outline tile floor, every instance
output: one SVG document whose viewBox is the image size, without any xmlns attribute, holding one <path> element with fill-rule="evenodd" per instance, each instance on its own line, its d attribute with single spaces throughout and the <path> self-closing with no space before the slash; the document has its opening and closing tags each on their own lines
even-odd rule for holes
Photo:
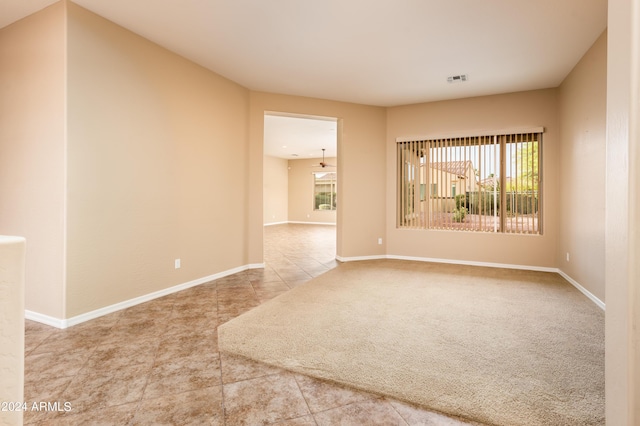
<svg viewBox="0 0 640 426">
<path fill-rule="evenodd" d="M 338 265 L 335 259 L 335 226 L 288 225 L 265 227 L 265 269 L 247 271 L 233 275 L 62 330 L 30 321 L 26 321 L 25 356 L 25 402 L 59 402 L 60 411 L 27 411 L 24 418 L 25 424 L 52 425 L 237 425 L 461 425 L 465 423 L 395 401 L 328 383 L 219 352 L 217 346 L 217 326 L 242 313 Z M 64 412 L 64 402 L 70 403 L 70 411 Z"/>
</svg>

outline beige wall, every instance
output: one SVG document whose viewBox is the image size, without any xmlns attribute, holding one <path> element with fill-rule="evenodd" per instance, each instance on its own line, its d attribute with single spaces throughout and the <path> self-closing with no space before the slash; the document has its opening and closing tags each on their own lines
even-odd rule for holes
<svg viewBox="0 0 640 426">
<path fill-rule="evenodd" d="M 339 182 L 337 223 L 337 254 L 342 257 L 380 255 L 385 254 L 385 245 L 377 245 L 377 239 L 385 235 L 385 124 L 386 109 L 382 108 L 332 101 L 258 92 L 251 92 L 249 187 L 250 218 L 248 223 L 250 263 L 263 262 L 262 232 L 263 222 L 263 200 L 262 187 L 264 113 L 268 111 L 338 118 L 338 163 Z"/>
<path fill-rule="evenodd" d="M 264 224 L 288 222 L 303 222 L 336 224 L 336 211 L 314 211 L 313 206 L 313 172 L 321 170 L 312 166 L 319 163 L 321 158 L 311 159 L 289 160 L 265 155 L 264 160 L 263 186 L 264 204 L 263 216 Z M 336 164 L 337 158 L 327 158 L 326 162 L 330 164 Z M 336 167 L 330 167 L 322 170 L 335 171 Z"/>
<path fill-rule="evenodd" d="M 26 262 L 26 309 L 53 317 L 62 318 L 64 314 L 65 151 L 65 38 L 64 3 L 58 3 L 0 30 L 0 96 L 0 234 L 25 236 L 28 242 L 29 250 Z"/>
<path fill-rule="evenodd" d="M 71 3 L 68 19 L 68 224 L 67 318 L 102 307 L 247 264 L 246 248 L 247 180 L 248 90 L 184 59 Z M 182 269 L 174 269 L 174 261 L 181 258 Z"/>
<path fill-rule="evenodd" d="M 556 267 L 556 249 L 559 220 L 558 209 L 559 130 L 557 120 L 557 102 L 556 89 L 534 91 L 421 104 L 388 108 L 387 141 L 387 227 L 388 253 L 392 255 L 474 262 L 483 262 L 542 267 Z M 403 138 L 449 134 L 465 132 L 537 127 L 542 125 L 545 129 L 543 155 L 543 178 L 545 182 L 543 198 L 544 234 L 539 236 L 512 235 L 428 230 L 412 230 L 396 229 L 396 138 Z"/>
<path fill-rule="evenodd" d="M 640 336 L 640 229 L 640 199 L 638 195 L 640 184 L 640 0 L 608 0 L 607 64 L 607 111 L 605 257 L 606 304 L 605 330 L 606 418 L 609 425 L 632 426 L 640 423 Z"/>
<path fill-rule="evenodd" d="M 559 203 L 560 225 L 557 265 L 568 275 L 601 300 L 605 301 L 605 212 L 606 204 L 605 181 L 606 127 L 606 85 L 607 39 L 605 31 L 563 82 L 559 89 L 560 153 L 560 192 Z M 567 262 L 567 252 L 570 256 Z"/>
<path fill-rule="evenodd" d="M 314 181 L 313 172 L 322 171 L 336 171 L 336 167 L 331 167 L 321 168 L 312 166 L 317 164 L 323 159 L 318 158 L 312 159 L 289 160 L 289 220 L 293 222 L 302 222 L 325 223 L 336 224 L 337 210 L 323 210 L 325 211 L 314 210 Z M 325 163 L 333 165 L 337 164 L 337 158 L 326 158 Z M 340 189 L 340 177 L 338 174 L 338 193 Z"/>
<path fill-rule="evenodd" d="M 288 207 L 289 179 L 288 160 L 281 158 L 270 156 L 264 156 L 264 162 L 263 185 L 264 203 L 263 218 L 264 224 L 280 223 L 288 221 Z"/>
</svg>

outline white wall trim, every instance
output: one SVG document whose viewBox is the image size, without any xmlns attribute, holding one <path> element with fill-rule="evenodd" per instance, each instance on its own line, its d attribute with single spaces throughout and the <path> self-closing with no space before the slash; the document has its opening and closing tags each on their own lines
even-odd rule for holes
<svg viewBox="0 0 640 426">
<path fill-rule="evenodd" d="M 537 271 L 546 272 L 557 272 L 557 268 L 546 267 L 526 265 L 509 264 L 486 262 L 470 261 L 434 258 L 413 257 L 407 256 L 388 255 L 387 258 L 391 259 L 404 260 L 439 263 L 486 267 L 512 269 Z"/>
<path fill-rule="evenodd" d="M 57 318 L 38 313 L 33 311 L 25 310 L 25 319 L 31 320 L 37 322 L 47 325 L 55 327 L 61 329 L 67 328 L 67 320 Z"/>
<path fill-rule="evenodd" d="M 374 255 L 372 256 L 366 256 L 348 257 L 336 256 L 336 259 L 341 262 L 345 262 L 380 259 L 390 259 L 452 264 L 498 268 L 525 270 L 557 273 L 560 275 L 604 311 L 607 305 L 559 268 L 508 264 L 485 262 L 467 261 L 447 259 L 391 255 Z"/>
<path fill-rule="evenodd" d="M 604 311 L 606 308 L 606 304 L 585 288 L 558 267 L 557 271 L 561 276 L 575 287 Z"/>
<path fill-rule="evenodd" d="M 265 267 L 264 263 L 249 264 L 211 275 L 121 302 L 92 311 L 67 319 L 60 319 L 25 309 L 25 318 L 40 323 L 62 329 L 124 309 L 171 294 L 202 284 L 250 269 L 261 269 Z M 536 271 L 547 272 L 554 272 L 560 275 L 604 311 L 607 305 L 559 268 L 533 266 L 471 261 L 392 255 L 371 255 L 363 256 L 348 257 L 336 256 L 336 260 L 343 262 L 363 261 L 368 260 L 390 259 L 451 264 Z"/>
<path fill-rule="evenodd" d="M 363 260 L 387 259 L 404 260 L 413 261 L 452 264 L 474 266 L 500 268 L 538 271 L 547 272 L 558 272 L 557 268 L 533 266 L 527 265 L 520 265 L 496 263 L 458 260 L 435 258 L 415 257 L 411 256 L 391 255 L 374 255 L 370 256 L 346 257 L 337 256 L 336 259 L 342 262 L 358 261 Z"/>
<path fill-rule="evenodd" d="M 279 221 L 281 222 L 276 222 L 264 223 L 263 227 L 264 226 L 269 226 L 285 224 L 290 223 L 287 221 Z"/>
<path fill-rule="evenodd" d="M 66 319 L 59 319 L 35 312 L 27 310 L 25 310 L 25 318 L 31 320 L 58 328 L 63 329 L 124 309 L 149 301 L 218 279 L 250 269 L 260 269 L 265 267 L 264 263 L 258 264 L 248 264 L 187 282 L 114 304 Z"/>
</svg>

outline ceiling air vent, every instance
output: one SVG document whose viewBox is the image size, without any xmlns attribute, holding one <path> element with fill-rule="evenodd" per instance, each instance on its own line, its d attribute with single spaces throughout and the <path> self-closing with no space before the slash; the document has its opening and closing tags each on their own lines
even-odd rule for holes
<svg viewBox="0 0 640 426">
<path fill-rule="evenodd" d="M 449 76 L 446 80 L 450 83 L 461 82 L 467 81 L 468 77 L 466 74 L 462 74 L 460 75 Z"/>
</svg>

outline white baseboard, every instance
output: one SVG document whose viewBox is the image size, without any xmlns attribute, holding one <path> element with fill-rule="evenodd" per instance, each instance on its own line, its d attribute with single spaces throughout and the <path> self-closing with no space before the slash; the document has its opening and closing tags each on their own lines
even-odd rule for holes
<svg viewBox="0 0 640 426">
<path fill-rule="evenodd" d="M 250 269 L 261 269 L 265 267 L 263 263 L 245 265 L 164 289 L 95 310 L 67 319 L 60 319 L 25 309 L 25 318 L 40 323 L 62 329 L 124 309 L 202 284 Z M 599 307 L 604 310 L 607 305 L 559 268 L 541 267 L 526 265 L 519 265 L 483 262 L 466 261 L 446 259 L 390 255 L 371 255 L 367 256 L 346 257 L 336 256 L 336 261 L 345 262 L 386 259 L 403 260 L 476 266 L 527 270 L 558 273 Z"/>
<path fill-rule="evenodd" d="M 62 329 L 115 312 L 174 293 L 199 285 L 231 275 L 250 269 L 260 269 L 265 267 L 264 263 L 258 264 L 249 264 L 234 268 L 164 289 L 131 299 L 98 309 L 66 319 L 59 319 L 35 312 L 31 311 L 25 310 L 25 318 L 31 320 L 58 328 Z"/>
<path fill-rule="evenodd" d="M 46 315 L 33 311 L 25 310 L 25 319 L 31 320 L 36 322 L 54 327 L 61 329 L 67 328 L 67 320 L 57 318 Z"/>
<path fill-rule="evenodd" d="M 390 259 L 440 263 L 463 265 L 500 268 L 537 271 L 557 273 L 561 276 L 587 297 L 594 303 L 603 310 L 605 310 L 605 303 L 603 302 L 559 268 L 533 266 L 529 265 L 520 265 L 484 262 L 469 261 L 445 259 L 392 255 L 375 255 L 371 256 L 366 256 L 348 257 L 336 256 L 336 259 L 342 262 L 383 259 Z"/>
<path fill-rule="evenodd" d="M 557 268 L 545 267 L 526 265 L 509 264 L 486 262 L 470 261 L 434 258 L 412 257 L 406 256 L 388 255 L 387 259 L 407 260 L 425 262 L 441 263 L 461 265 L 486 267 L 512 269 L 537 271 L 546 272 L 557 272 Z"/>
<path fill-rule="evenodd" d="M 287 221 L 280 221 L 282 222 L 278 222 L 264 223 L 263 226 L 269 226 L 285 224 L 290 223 Z"/>
<path fill-rule="evenodd" d="M 575 287 L 593 302 L 599 307 L 603 310 L 606 310 L 606 304 L 602 301 L 581 285 L 558 267 L 557 271 L 561 276 Z"/>
<path fill-rule="evenodd" d="M 383 259 L 406 260 L 410 261 L 425 262 L 439 263 L 463 265 L 487 267 L 526 270 L 549 272 L 557 272 L 557 268 L 543 267 L 524 265 L 505 264 L 499 263 L 481 262 L 435 258 L 415 257 L 411 256 L 389 255 L 373 255 L 371 256 L 346 257 L 336 256 L 336 259 L 342 262 Z"/>
</svg>

